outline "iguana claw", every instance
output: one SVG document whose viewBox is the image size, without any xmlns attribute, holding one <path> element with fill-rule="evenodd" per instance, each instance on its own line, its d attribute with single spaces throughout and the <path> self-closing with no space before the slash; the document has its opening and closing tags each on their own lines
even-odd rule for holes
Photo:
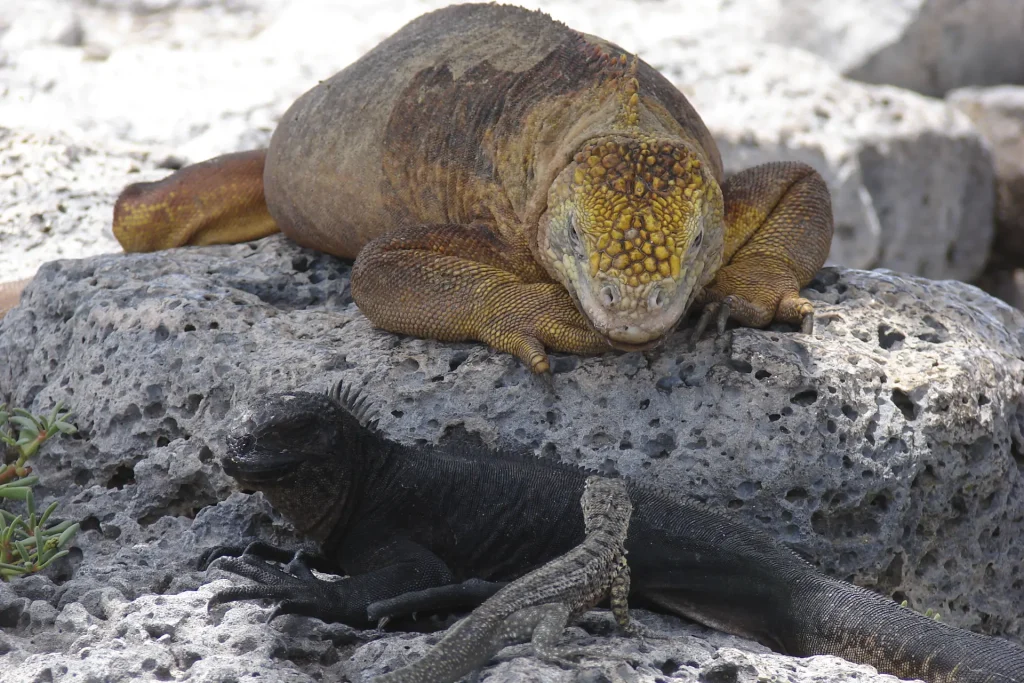
<svg viewBox="0 0 1024 683">
<path fill-rule="evenodd" d="M 689 340 L 689 345 L 691 350 L 695 347 L 709 324 L 714 317 L 717 335 L 724 334 L 727 323 L 732 312 L 732 308 L 728 299 L 718 302 L 710 302 L 705 306 Z"/>
<path fill-rule="evenodd" d="M 283 614 L 296 614 L 319 618 L 325 622 L 345 621 L 344 595 L 336 583 L 317 578 L 309 568 L 321 558 L 302 550 L 292 554 L 264 543 L 251 543 L 238 557 L 229 556 L 232 548 L 222 547 L 208 550 L 199 561 L 208 567 L 215 560 L 224 558 L 217 566 L 222 569 L 257 582 L 257 585 L 236 586 L 220 591 L 212 596 L 207 606 L 208 611 L 223 603 L 252 599 L 271 599 L 280 601 L 268 618 L 268 622 Z M 284 560 L 289 560 L 283 569 L 277 565 Z"/>
</svg>

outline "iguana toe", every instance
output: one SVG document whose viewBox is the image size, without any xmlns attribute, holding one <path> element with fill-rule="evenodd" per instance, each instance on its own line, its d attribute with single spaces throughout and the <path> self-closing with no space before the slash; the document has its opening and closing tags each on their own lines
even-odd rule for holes
<svg viewBox="0 0 1024 683">
<path fill-rule="evenodd" d="M 704 308 L 692 333 L 689 341 L 689 345 L 692 351 L 703 335 L 712 319 L 715 319 L 715 327 L 717 335 L 724 334 L 728 320 L 732 312 L 732 307 L 729 300 L 733 297 L 727 297 L 725 300 L 717 302 L 710 302 Z"/>
<path fill-rule="evenodd" d="M 802 297 L 790 295 L 782 299 L 778 306 L 774 319 L 794 324 L 799 324 L 801 332 L 805 334 L 813 333 L 814 308 L 812 302 Z"/>
</svg>

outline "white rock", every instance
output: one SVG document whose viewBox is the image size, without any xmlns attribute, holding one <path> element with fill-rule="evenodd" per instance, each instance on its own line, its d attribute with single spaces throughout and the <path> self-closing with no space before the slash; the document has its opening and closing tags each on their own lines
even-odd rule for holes
<svg viewBox="0 0 1024 683">
<path fill-rule="evenodd" d="M 774 17 L 765 24 L 767 40 L 803 48 L 817 53 L 846 75 L 865 82 L 896 85 L 930 95 L 939 95 L 961 86 L 1024 82 L 1024 3 L 1019 0 L 866 0 L 839 2 L 832 0 L 766 0 L 774 8 Z"/>
<path fill-rule="evenodd" d="M 884 267 L 934 278 L 971 279 L 982 270 L 993 234 L 993 169 L 987 148 L 967 117 L 948 105 L 898 88 L 862 85 L 845 79 L 819 59 L 800 50 L 769 45 L 737 45 L 719 41 L 668 41 L 651 46 L 643 56 L 672 80 L 688 96 L 717 139 L 729 172 L 777 159 L 795 159 L 811 164 L 825 177 L 832 193 L 836 228 L 830 261 L 853 267 Z"/>
</svg>

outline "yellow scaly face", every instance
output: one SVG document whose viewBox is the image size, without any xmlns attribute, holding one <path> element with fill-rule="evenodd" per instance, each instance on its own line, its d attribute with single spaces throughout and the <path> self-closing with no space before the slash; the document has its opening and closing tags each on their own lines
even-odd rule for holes
<svg viewBox="0 0 1024 683">
<path fill-rule="evenodd" d="M 700 159 L 685 144 L 628 138 L 608 138 L 587 144 L 554 182 L 549 192 L 547 212 L 540 222 L 538 245 L 548 271 L 561 281 L 596 329 L 618 348 L 631 349 L 651 346 L 672 331 L 702 287 L 709 282 L 720 265 L 724 236 L 723 202 L 719 185 Z"/>
</svg>

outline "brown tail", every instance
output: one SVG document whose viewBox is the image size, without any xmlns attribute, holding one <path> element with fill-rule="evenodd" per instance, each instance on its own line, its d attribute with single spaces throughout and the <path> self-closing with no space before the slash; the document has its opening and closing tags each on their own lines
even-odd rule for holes
<svg viewBox="0 0 1024 683">
<path fill-rule="evenodd" d="M 31 278 L 20 280 L 0 283 L 0 320 L 6 315 L 6 313 L 19 303 L 21 294 L 26 285 L 31 281 Z"/>
<path fill-rule="evenodd" d="M 148 252 L 188 245 L 204 245 L 242 242 L 260 238 L 279 230 L 267 209 L 263 189 L 263 173 L 266 150 L 257 150 L 226 155 L 185 167 L 160 181 L 132 184 L 124 189 L 114 206 L 113 233 L 126 252 Z"/>
</svg>

